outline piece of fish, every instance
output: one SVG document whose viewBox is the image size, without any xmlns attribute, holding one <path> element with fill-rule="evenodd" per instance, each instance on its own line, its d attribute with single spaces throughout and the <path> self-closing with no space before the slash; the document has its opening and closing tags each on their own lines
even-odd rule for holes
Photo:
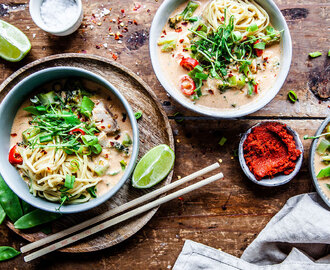
<svg viewBox="0 0 330 270">
<path fill-rule="evenodd" d="M 94 121 L 96 126 L 99 130 L 104 132 L 109 135 L 112 135 L 116 133 L 119 129 L 118 125 L 112 114 L 102 101 L 97 101 L 92 112 L 92 118 Z"/>
</svg>

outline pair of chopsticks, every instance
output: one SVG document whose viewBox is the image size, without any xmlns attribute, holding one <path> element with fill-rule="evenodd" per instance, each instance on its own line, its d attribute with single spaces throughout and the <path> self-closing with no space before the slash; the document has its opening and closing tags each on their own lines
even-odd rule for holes
<svg viewBox="0 0 330 270">
<path fill-rule="evenodd" d="M 108 218 L 123 212 L 133 207 L 144 203 L 166 192 L 192 180 L 216 169 L 220 167 L 219 163 L 215 163 L 192 174 L 170 184 L 162 187 L 149 193 L 97 216 L 86 221 L 64 230 L 24 246 L 21 248 L 21 252 L 25 253 L 37 248 L 41 247 L 49 243 L 59 240 L 59 241 L 38 250 L 24 257 L 25 262 L 28 262 L 56 250 L 101 231 L 131 218 L 156 207 L 171 200 L 181 196 L 189 192 L 220 179 L 223 178 L 223 174 L 219 173 L 215 175 L 179 190 L 163 197 L 157 199 L 107 221 L 103 221 Z M 85 230 L 61 240 L 64 237 L 84 229 Z M 87 228 L 102 221 L 103 222 L 93 227 L 86 229 Z"/>
</svg>

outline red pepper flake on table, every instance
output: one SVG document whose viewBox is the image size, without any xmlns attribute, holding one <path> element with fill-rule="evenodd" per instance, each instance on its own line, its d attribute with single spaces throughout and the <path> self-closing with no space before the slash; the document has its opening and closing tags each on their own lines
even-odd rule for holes
<svg viewBox="0 0 330 270">
<path fill-rule="evenodd" d="M 272 177 L 278 173 L 282 173 L 286 175 L 290 174 L 295 168 L 297 159 L 301 155 L 301 151 L 296 148 L 296 144 L 293 136 L 289 134 L 286 125 L 274 122 L 269 122 L 260 125 L 252 129 L 251 133 L 247 137 L 243 145 L 245 161 L 251 172 L 252 172 L 258 181 L 265 177 Z"/>
</svg>

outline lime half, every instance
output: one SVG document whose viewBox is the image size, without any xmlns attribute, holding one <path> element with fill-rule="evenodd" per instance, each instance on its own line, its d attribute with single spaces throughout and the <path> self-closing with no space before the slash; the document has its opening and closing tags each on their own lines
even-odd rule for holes
<svg viewBox="0 0 330 270">
<path fill-rule="evenodd" d="M 4 59 L 12 62 L 16 62 L 21 60 L 30 51 L 31 47 L 30 41 L 24 33 L 20 30 L 14 26 L 4 21 L 0 20 L 0 56 Z"/>
<path fill-rule="evenodd" d="M 153 148 L 145 154 L 142 158 L 138 163 L 135 169 L 133 174 L 132 183 L 133 187 L 138 188 L 149 188 L 157 184 L 167 176 L 171 170 L 173 166 L 175 158 L 175 155 L 172 149 L 168 145 L 162 144 Z"/>
</svg>

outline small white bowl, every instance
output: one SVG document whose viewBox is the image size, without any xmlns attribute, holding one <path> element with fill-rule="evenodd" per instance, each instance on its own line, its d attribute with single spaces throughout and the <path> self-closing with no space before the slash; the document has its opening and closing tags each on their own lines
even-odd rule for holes
<svg viewBox="0 0 330 270">
<path fill-rule="evenodd" d="M 193 105 L 191 101 L 184 97 L 178 90 L 174 88 L 166 77 L 162 69 L 157 49 L 158 47 L 157 42 L 168 19 L 174 10 L 180 5 L 188 0 L 165 0 L 159 8 L 153 20 L 150 31 L 149 47 L 151 60 L 154 71 L 159 81 L 171 97 L 172 97 L 180 104 L 188 109 L 200 114 L 221 119 L 235 118 L 244 116 L 255 112 L 263 107 L 273 99 L 279 91 L 284 83 L 290 68 L 292 55 L 292 43 L 289 29 L 285 20 L 280 10 L 272 0 L 256 0 L 256 2 L 262 6 L 269 15 L 271 23 L 278 30 L 284 30 L 281 36 L 281 40 L 280 44 L 281 50 L 281 65 L 277 79 L 270 89 L 263 95 L 253 102 L 247 104 L 237 109 L 230 110 L 209 108 L 202 106 Z"/>
<path fill-rule="evenodd" d="M 74 20 L 73 19 L 73 23 L 69 25 L 64 28 L 54 29 L 48 27 L 44 22 L 41 17 L 40 10 L 42 3 L 45 0 L 30 0 L 29 5 L 29 11 L 32 18 L 32 19 L 37 26 L 43 30 L 51 34 L 58 36 L 66 36 L 71 34 L 77 30 L 80 26 L 83 18 L 83 11 L 82 4 L 81 0 L 75 0 L 76 3 L 78 7 L 78 11 Z"/>
<path fill-rule="evenodd" d="M 286 125 L 286 128 L 289 134 L 293 136 L 296 144 L 296 148 L 300 150 L 301 153 L 296 162 L 295 169 L 291 173 L 287 175 L 281 174 L 277 174 L 271 177 L 264 178 L 260 180 L 257 180 L 253 173 L 250 170 L 247 165 L 245 160 L 244 155 L 243 145 L 247 137 L 252 131 L 252 129 L 262 124 L 269 122 L 275 123 L 284 124 L 284 123 L 277 121 L 268 121 L 264 122 L 261 122 L 249 128 L 246 132 L 241 138 L 239 145 L 238 154 L 240 165 L 243 171 L 248 178 L 253 182 L 259 185 L 264 186 L 271 187 L 283 185 L 290 181 L 296 176 L 300 169 L 302 165 L 304 149 L 301 141 L 298 134 L 293 129 Z"/>
</svg>

